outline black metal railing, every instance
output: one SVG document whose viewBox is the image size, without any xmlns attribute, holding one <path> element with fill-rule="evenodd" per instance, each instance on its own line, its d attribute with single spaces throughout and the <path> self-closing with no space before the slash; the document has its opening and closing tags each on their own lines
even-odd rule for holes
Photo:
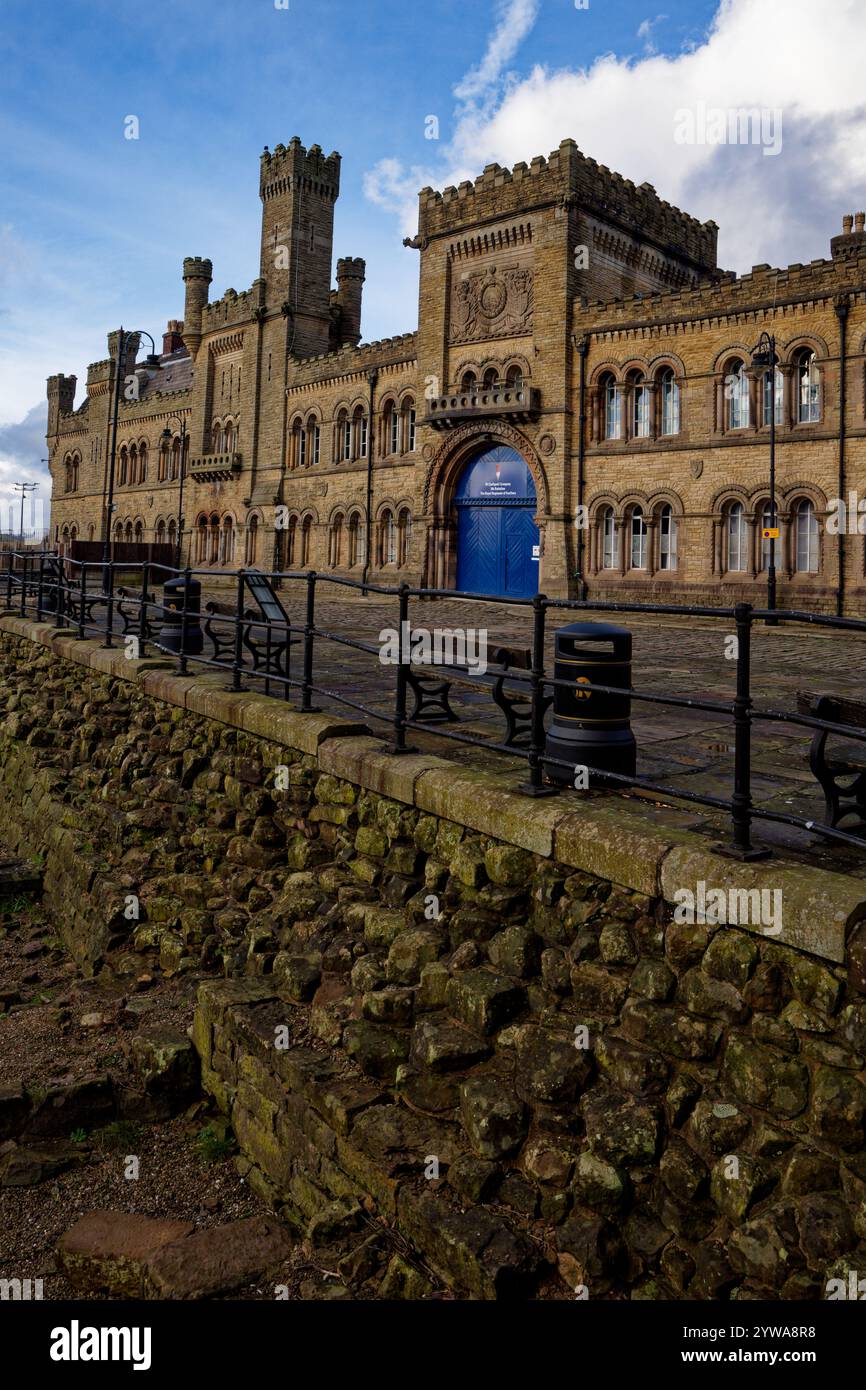
<svg viewBox="0 0 866 1390">
<path fill-rule="evenodd" d="M 167 651 L 160 643 L 165 609 L 151 588 L 169 579 L 184 576 L 180 650 L 175 653 L 178 675 L 188 676 L 191 665 L 226 672 L 233 692 L 248 689 L 243 680 L 258 680 L 267 695 L 274 689 L 286 700 L 298 693 L 300 713 L 318 712 L 317 696 L 392 728 L 390 750 L 396 755 L 409 752 L 408 736 L 412 731 L 525 761 L 528 777 L 519 790 L 531 796 L 560 794 L 562 788 L 546 781 L 545 768 L 574 769 L 571 764 L 545 754 L 545 712 L 557 687 L 572 691 L 574 684 L 545 674 L 546 615 L 558 612 L 608 612 L 702 618 L 733 623 L 737 638 L 735 686 L 730 702 L 587 682 L 581 689 L 648 704 L 717 714 L 732 720 L 734 753 L 731 794 L 726 798 L 669 786 L 650 777 L 621 774 L 586 766 L 604 789 L 638 788 L 665 798 L 725 812 L 731 828 L 727 852 L 741 858 L 758 858 L 769 852 L 752 844 L 752 826 L 756 820 L 798 828 L 840 844 L 866 850 L 866 837 L 817 820 L 756 806 L 752 797 L 752 730 L 755 723 L 790 724 L 866 742 L 866 727 L 793 711 L 756 708 L 752 701 L 751 638 L 754 624 L 771 616 L 780 623 L 807 624 L 866 634 L 866 621 L 791 610 L 763 611 L 741 602 L 732 608 L 551 599 L 540 594 L 528 600 L 403 585 L 387 586 L 314 571 L 237 571 L 233 610 L 210 602 L 201 616 L 189 609 L 190 581 L 200 576 L 213 583 L 213 570 L 176 569 L 152 562 L 82 562 L 46 553 L 10 552 L 0 583 L 6 611 L 51 621 L 57 629 L 72 629 L 78 637 L 100 636 L 109 648 L 120 638 L 137 658 Z M 445 599 L 522 609 L 531 618 L 530 669 L 492 668 L 514 688 L 526 690 L 528 744 L 494 740 L 409 716 L 407 695 L 418 668 L 400 641 L 392 710 L 386 714 L 348 692 L 316 683 L 316 642 L 354 649 L 380 660 L 380 646 L 317 626 L 316 599 L 321 589 L 351 589 L 395 601 L 396 632 L 401 635 L 410 619 L 410 601 Z M 286 584 L 296 582 L 303 621 L 292 620 L 274 591 L 263 608 L 261 603 L 263 580 L 265 591 L 277 580 L 284 597 Z M 192 654 L 186 637 L 201 623 L 211 653 Z M 447 669 L 457 683 L 476 684 L 470 667 L 452 663 Z M 300 675 L 292 675 L 291 648 L 302 646 Z M 137 579 L 134 589 L 115 582 L 120 577 Z M 258 611 L 248 606 L 251 596 L 259 603 Z"/>
</svg>

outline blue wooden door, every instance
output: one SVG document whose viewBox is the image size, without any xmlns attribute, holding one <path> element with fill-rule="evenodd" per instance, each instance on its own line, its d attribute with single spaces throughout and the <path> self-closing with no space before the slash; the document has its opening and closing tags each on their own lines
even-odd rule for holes
<svg viewBox="0 0 866 1390">
<path fill-rule="evenodd" d="M 516 597 L 532 597 L 538 590 L 538 562 L 539 533 L 534 521 L 536 505 L 534 484 L 525 461 L 515 450 L 502 446 L 484 451 L 467 467 L 460 480 L 455 498 L 458 520 L 457 588 L 462 591 Z"/>
</svg>

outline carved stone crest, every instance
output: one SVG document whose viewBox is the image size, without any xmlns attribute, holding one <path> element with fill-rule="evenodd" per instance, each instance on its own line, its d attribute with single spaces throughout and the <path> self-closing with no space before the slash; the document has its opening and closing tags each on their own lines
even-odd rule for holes
<svg viewBox="0 0 866 1390">
<path fill-rule="evenodd" d="M 501 267 L 492 264 L 485 269 L 467 273 L 456 281 L 452 295 L 450 322 L 450 343 L 457 344 L 493 338 L 528 334 L 532 332 L 533 292 L 533 274 L 529 268 L 517 264 Z"/>
<path fill-rule="evenodd" d="M 692 477 L 696 480 L 700 478 L 702 474 L 704 465 L 702 460 L 692 460 L 690 463 L 690 469 Z"/>
</svg>

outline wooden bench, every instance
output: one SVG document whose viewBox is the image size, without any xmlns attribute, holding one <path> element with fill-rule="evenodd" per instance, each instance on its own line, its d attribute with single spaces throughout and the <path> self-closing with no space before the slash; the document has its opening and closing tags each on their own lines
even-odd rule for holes
<svg viewBox="0 0 866 1390">
<path fill-rule="evenodd" d="M 815 729 L 809 753 L 809 767 L 824 791 L 827 824 L 835 828 L 846 817 L 853 815 L 866 825 L 866 741 L 857 741 L 834 748 L 832 755 L 827 754 L 827 742 L 830 737 L 844 739 L 844 734 L 832 734 L 830 730 Z M 813 692 L 797 692 L 797 712 L 834 723 L 845 724 L 866 731 L 866 702 L 849 697 L 821 695 Z"/>
</svg>

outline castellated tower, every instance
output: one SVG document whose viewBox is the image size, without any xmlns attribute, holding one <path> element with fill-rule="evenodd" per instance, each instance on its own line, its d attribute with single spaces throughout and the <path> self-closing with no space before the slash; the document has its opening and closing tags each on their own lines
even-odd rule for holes
<svg viewBox="0 0 866 1390">
<path fill-rule="evenodd" d="M 263 203 L 261 242 L 260 276 L 266 283 L 266 302 L 268 309 L 279 308 L 291 316 L 290 351 L 300 357 L 328 351 L 331 319 L 330 303 L 334 205 L 339 194 L 341 156 L 335 152 L 326 157 L 318 144 L 306 149 L 295 136 L 287 147 L 279 144 L 272 153 L 266 149 L 260 160 L 260 195 Z"/>
<path fill-rule="evenodd" d="M 47 378 L 48 416 L 48 424 L 47 431 L 48 437 L 56 434 L 59 422 L 60 414 L 70 412 L 73 408 L 77 379 L 75 375 L 58 374 Z"/>
<path fill-rule="evenodd" d="M 183 278 L 185 286 L 185 307 L 182 332 L 183 340 L 191 356 L 195 357 L 202 335 L 202 313 L 208 301 L 208 291 L 212 278 L 212 263 L 210 259 L 199 257 L 186 257 L 183 263 Z"/>
</svg>

